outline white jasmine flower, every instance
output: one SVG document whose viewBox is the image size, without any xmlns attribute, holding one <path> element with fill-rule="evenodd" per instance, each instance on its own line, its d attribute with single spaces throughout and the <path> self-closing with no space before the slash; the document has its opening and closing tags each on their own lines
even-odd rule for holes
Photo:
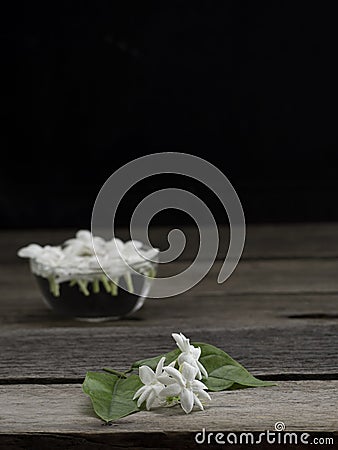
<svg viewBox="0 0 338 450">
<path fill-rule="evenodd" d="M 159 252 L 158 248 L 151 248 L 147 249 L 143 248 L 143 243 L 139 241 L 133 240 L 135 241 L 129 241 L 125 243 L 123 249 L 121 250 L 121 254 L 126 263 L 131 266 L 135 266 L 140 263 L 144 263 L 146 260 L 150 260 L 155 259 Z"/>
<path fill-rule="evenodd" d="M 83 256 L 87 255 L 90 256 L 95 254 L 94 247 L 95 246 L 96 252 L 100 253 L 104 250 L 106 243 L 102 238 L 98 237 L 93 237 L 90 231 L 86 230 L 79 230 L 76 234 L 75 238 L 67 240 L 65 243 L 65 248 L 64 250 L 66 254 L 70 254 Z M 95 243 L 93 247 L 93 242 Z"/>
<path fill-rule="evenodd" d="M 136 392 L 133 398 L 134 400 L 138 398 L 137 405 L 139 408 L 143 402 L 146 401 L 146 407 L 148 411 L 154 403 L 159 397 L 160 392 L 164 389 L 164 385 L 157 378 L 163 375 L 163 368 L 165 360 L 165 357 L 162 357 L 157 365 L 155 372 L 149 367 L 145 365 L 139 368 L 139 376 L 141 380 L 144 385 Z"/>
<path fill-rule="evenodd" d="M 178 363 L 180 367 L 184 362 L 189 364 L 197 369 L 197 377 L 200 381 L 202 378 L 202 373 L 205 378 L 208 378 L 208 374 L 204 366 L 200 363 L 199 358 L 201 354 L 201 349 L 190 344 L 190 340 L 182 334 L 173 333 L 172 336 L 182 353 L 178 356 Z"/>
<path fill-rule="evenodd" d="M 18 253 L 17 253 L 19 257 L 28 258 L 36 258 L 43 250 L 43 249 L 40 245 L 36 244 L 31 244 L 27 246 L 20 249 L 19 249 Z"/>
<path fill-rule="evenodd" d="M 133 292 L 132 268 L 138 272 L 147 274 L 152 273 L 153 267 L 149 260 L 158 254 L 158 249 L 144 249 L 142 243 L 138 241 L 129 241 L 124 244 L 121 240 L 114 238 L 109 241 L 97 236 L 93 237 L 91 232 L 87 230 L 79 230 L 74 238 L 68 240 L 61 246 L 48 246 L 42 247 L 36 244 L 32 244 L 19 250 L 18 256 L 31 259 L 31 269 L 34 274 L 49 279 L 50 283 L 59 284 L 69 281 L 74 284 L 74 280 L 80 285 L 83 280 L 93 283 L 93 290 L 96 294 L 100 289 L 101 280 L 106 290 L 115 295 L 120 278 L 124 277 L 129 291 Z"/>
<path fill-rule="evenodd" d="M 142 242 L 138 241 L 127 241 L 124 245 L 124 246 L 121 253 L 123 258 L 126 262 L 126 263 L 130 265 L 134 265 L 138 263 L 139 262 L 143 262 L 144 260 L 143 256 L 142 255 L 141 249 L 143 245 Z"/>
<path fill-rule="evenodd" d="M 61 260 L 62 260 L 64 256 L 61 247 L 51 246 L 48 245 L 44 247 L 42 247 L 36 244 L 30 244 L 29 246 L 22 248 L 17 252 L 19 257 L 29 258 L 33 259 L 39 263 L 43 264 L 47 264 L 49 266 L 54 266 L 58 265 Z"/>
<path fill-rule="evenodd" d="M 164 370 L 168 376 L 161 376 L 160 380 L 167 386 L 159 392 L 159 396 L 165 399 L 167 398 L 178 397 L 182 408 L 187 414 L 191 412 L 194 405 L 198 406 L 202 411 L 204 409 L 201 401 L 210 400 L 210 395 L 204 390 L 208 388 L 203 383 L 195 378 L 198 372 L 197 368 L 184 361 L 180 368 L 180 371 L 172 367 L 164 367 Z"/>
<path fill-rule="evenodd" d="M 109 241 L 106 242 L 106 253 L 112 258 L 120 258 L 122 253 L 123 253 L 124 245 L 125 245 L 121 240 L 117 238 L 114 238 Z"/>
<path fill-rule="evenodd" d="M 110 274 L 111 269 L 113 272 L 113 276 L 120 276 L 125 273 L 128 268 L 123 260 L 119 254 L 115 254 L 108 252 L 105 254 L 101 254 L 99 260 L 95 254 L 88 262 L 88 264 L 91 269 L 99 269 L 102 267 L 106 273 Z"/>
<path fill-rule="evenodd" d="M 36 260 L 37 262 L 51 266 L 58 266 L 64 257 L 63 251 L 62 251 L 61 247 L 47 245 L 47 246 L 43 247 L 42 251 L 37 255 Z"/>
<path fill-rule="evenodd" d="M 141 241 L 135 240 L 130 240 L 126 242 L 125 242 L 123 251 L 124 251 L 126 255 L 130 254 L 134 254 L 134 252 L 142 248 L 143 244 Z"/>
</svg>

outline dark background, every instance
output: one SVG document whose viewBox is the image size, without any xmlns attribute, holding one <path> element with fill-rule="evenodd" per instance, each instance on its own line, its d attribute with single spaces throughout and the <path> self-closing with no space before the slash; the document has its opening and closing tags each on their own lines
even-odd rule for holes
<svg viewBox="0 0 338 450">
<path fill-rule="evenodd" d="M 5 36 L 2 57 L 4 81 L 1 88 L 3 125 L 0 203 L 1 227 L 89 227 L 93 203 L 102 184 L 120 166 L 138 156 L 156 152 L 179 151 L 201 156 L 219 167 L 231 181 L 241 199 L 248 222 L 325 221 L 338 220 L 337 133 L 337 42 L 334 3 L 270 2 L 207 1 L 203 2 L 161 1 L 121 1 L 76 2 L 67 1 L 41 3 L 14 2 L 2 17 Z M 173 185 L 196 191 L 210 206 L 219 222 L 224 222 L 225 216 L 214 196 L 189 180 L 175 177 L 153 177 L 133 189 L 121 208 L 118 223 L 127 224 L 134 206 L 148 192 Z M 171 212 L 158 214 L 157 223 L 185 222 L 185 215 Z"/>
</svg>

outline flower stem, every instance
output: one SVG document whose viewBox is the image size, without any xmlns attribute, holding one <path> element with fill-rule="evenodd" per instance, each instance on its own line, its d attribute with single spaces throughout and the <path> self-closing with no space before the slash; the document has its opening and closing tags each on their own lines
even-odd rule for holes
<svg viewBox="0 0 338 450">
<path fill-rule="evenodd" d="M 55 281 L 55 285 L 54 287 L 55 291 L 53 292 L 55 292 L 55 296 L 58 297 L 60 296 L 60 287 L 59 283 L 56 283 Z"/>
<path fill-rule="evenodd" d="M 117 370 L 110 368 L 103 368 L 102 370 L 112 374 L 116 375 L 121 378 L 127 378 L 127 375 L 126 377 L 125 373 L 117 371 Z"/>
<path fill-rule="evenodd" d="M 105 290 L 109 293 L 111 292 L 111 288 L 108 280 L 106 276 L 104 275 L 103 274 L 100 278 L 104 286 Z"/>
<path fill-rule="evenodd" d="M 77 280 L 77 282 L 81 291 L 85 296 L 89 296 L 90 294 L 90 293 L 87 288 L 88 282 L 84 280 Z"/>
<path fill-rule="evenodd" d="M 147 276 L 151 278 L 155 278 L 156 276 L 156 269 L 153 267 L 151 267 L 148 272 L 147 275 Z"/>
<path fill-rule="evenodd" d="M 116 296 L 118 295 L 118 291 L 117 286 L 115 283 L 116 282 L 112 282 L 110 283 L 111 289 L 111 295 Z"/>
<path fill-rule="evenodd" d="M 99 279 L 95 278 L 92 283 L 93 291 L 93 293 L 99 293 L 100 291 Z"/>
<path fill-rule="evenodd" d="M 130 293 L 134 293 L 134 289 L 132 280 L 131 275 L 128 271 L 125 275 L 124 273 L 124 277 L 127 287 L 127 288 Z"/>
<path fill-rule="evenodd" d="M 60 295 L 60 290 L 58 282 L 57 284 L 54 277 L 53 276 L 49 276 L 51 277 L 48 277 L 49 285 L 50 290 L 52 294 L 56 297 L 59 297 Z"/>
</svg>

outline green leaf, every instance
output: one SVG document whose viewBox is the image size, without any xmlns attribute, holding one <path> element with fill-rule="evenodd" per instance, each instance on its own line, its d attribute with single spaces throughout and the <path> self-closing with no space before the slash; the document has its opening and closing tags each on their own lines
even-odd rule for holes
<svg viewBox="0 0 338 450">
<path fill-rule="evenodd" d="M 201 348 L 201 355 L 199 359 L 208 372 L 208 379 L 202 379 L 210 391 L 232 390 L 253 387 L 261 387 L 274 386 L 274 383 L 260 380 L 249 373 L 244 367 L 222 350 L 212 345 L 203 343 L 195 342 L 191 344 Z M 132 369 L 136 369 L 145 364 L 154 370 L 162 356 L 166 357 L 165 365 L 168 365 L 177 358 L 181 352 L 178 348 L 168 353 L 160 355 L 156 357 L 145 359 L 136 362 L 132 365 Z"/>
<path fill-rule="evenodd" d="M 153 370 L 155 370 L 158 363 L 163 356 L 166 356 L 165 365 L 169 365 L 172 361 L 176 360 L 181 352 L 178 348 L 166 354 L 164 354 L 151 358 L 140 360 L 133 363 L 132 366 L 133 369 L 136 369 L 144 365 L 150 366 L 149 367 Z"/>
<path fill-rule="evenodd" d="M 245 387 L 259 387 L 274 386 L 274 383 L 260 380 L 249 373 L 245 368 L 226 353 L 220 349 L 211 345 L 202 343 L 193 343 L 194 346 L 201 348 L 201 355 L 199 360 L 208 372 L 208 379 L 203 380 L 210 391 L 219 391 L 229 389 L 237 389 Z"/>
<path fill-rule="evenodd" d="M 102 419 L 107 422 L 121 418 L 133 413 L 139 411 L 136 403 L 133 399 L 134 393 L 143 385 L 137 375 L 131 375 L 124 379 L 112 374 L 96 372 L 88 372 L 83 385 L 83 390 L 91 399 L 96 414 Z"/>
</svg>

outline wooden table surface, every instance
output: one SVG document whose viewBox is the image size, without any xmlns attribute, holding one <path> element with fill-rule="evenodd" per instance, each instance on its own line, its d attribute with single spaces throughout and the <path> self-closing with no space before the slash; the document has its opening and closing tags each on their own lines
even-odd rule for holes
<svg viewBox="0 0 338 450">
<path fill-rule="evenodd" d="M 287 431 L 338 432 L 338 357 L 337 353 L 338 285 L 338 224 L 249 226 L 244 255 L 234 274 L 224 285 L 217 285 L 216 278 L 221 261 L 217 262 L 206 278 L 189 292 L 170 299 L 148 300 L 142 310 L 126 320 L 96 324 L 60 319 L 45 308 L 26 262 L 16 257 L 16 249 L 31 242 L 56 244 L 71 236 L 74 230 L 2 231 L 0 241 L 0 448 L 64 449 L 163 448 L 194 448 L 194 434 L 204 428 L 209 431 L 254 431 L 273 430 L 277 421 L 285 422 Z M 186 415 L 175 407 L 153 412 L 141 412 L 122 419 L 110 426 L 103 426 L 92 410 L 89 398 L 82 394 L 81 384 L 87 371 L 109 366 L 118 369 L 127 369 L 132 361 L 159 354 L 174 348 L 171 333 L 180 331 L 196 341 L 204 341 L 222 348 L 257 376 L 266 380 L 277 380 L 277 387 L 211 393 L 212 400 L 205 410 Z M 180 260 L 170 265 L 170 272 L 177 270 L 191 260 L 196 250 L 196 233 L 188 228 L 188 245 Z M 152 236 L 154 245 L 166 248 L 166 229 L 155 229 Z M 224 257 L 228 239 L 226 229 L 222 229 L 219 259 Z M 167 269 L 162 267 L 159 274 L 165 274 Z"/>
</svg>

